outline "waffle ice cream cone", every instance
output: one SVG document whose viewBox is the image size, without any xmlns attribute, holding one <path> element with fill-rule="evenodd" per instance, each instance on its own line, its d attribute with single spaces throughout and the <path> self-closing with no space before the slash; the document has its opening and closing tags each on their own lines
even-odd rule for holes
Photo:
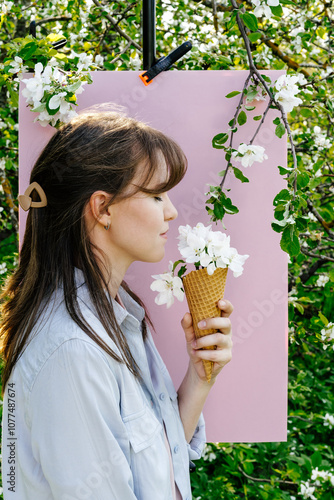
<svg viewBox="0 0 334 500">
<path fill-rule="evenodd" d="M 183 285 L 192 318 L 196 339 L 216 332 L 218 330 L 210 329 L 200 330 L 197 325 L 199 321 L 209 318 L 220 316 L 221 312 L 217 305 L 218 301 L 223 298 L 224 294 L 227 272 L 228 268 L 217 268 L 212 275 L 208 275 L 206 268 L 194 271 L 192 271 L 183 277 Z M 205 360 L 203 361 L 206 377 L 208 382 L 210 382 L 212 373 L 213 362 Z M 211 346 L 203 348 L 214 350 L 216 346 Z"/>
</svg>

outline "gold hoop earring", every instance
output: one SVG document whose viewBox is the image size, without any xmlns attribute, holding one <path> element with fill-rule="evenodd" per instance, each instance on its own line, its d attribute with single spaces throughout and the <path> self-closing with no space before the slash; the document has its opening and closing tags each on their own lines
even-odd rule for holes
<svg viewBox="0 0 334 500">
<path fill-rule="evenodd" d="M 107 226 L 104 226 L 104 229 L 108 231 L 110 227 L 110 223 L 108 223 Z"/>
</svg>

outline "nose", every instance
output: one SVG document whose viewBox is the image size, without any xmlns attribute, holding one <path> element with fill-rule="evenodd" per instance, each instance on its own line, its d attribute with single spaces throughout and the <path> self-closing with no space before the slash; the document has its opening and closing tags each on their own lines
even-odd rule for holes
<svg viewBox="0 0 334 500">
<path fill-rule="evenodd" d="M 165 220 L 171 221 L 177 218 L 178 214 L 177 210 L 171 201 L 168 195 L 166 195 L 165 215 Z"/>
</svg>

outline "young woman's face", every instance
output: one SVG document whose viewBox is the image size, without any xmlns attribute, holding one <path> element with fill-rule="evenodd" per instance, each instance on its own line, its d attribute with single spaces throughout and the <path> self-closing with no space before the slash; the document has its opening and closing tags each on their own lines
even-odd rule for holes
<svg viewBox="0 0 334 500">
<path fill-rule="evenodd" d="M 169 222 L 173 220 L 177 217 L 177 211 L 168 196 L 167 192 L 157 195 L 147 194 L 142 192 L 138 192 L 133 195 L 109 207 L 109 211 L 111 215 L 111 223 L 108 232 L 109 245 L 111 261 L 116 264 L 121 263 L 128 267 L 133 261 L 154 262 L 158 262 L 163 258 L 165 251 L 165 246 L 167 239 L 167 233 L 169 226 Z M 162 156 L 160 167 L 153 177 L 150 183 L 147 187 L 152 188 L 166 180 L 167 168 L 164 160 Z"/>
</svg>

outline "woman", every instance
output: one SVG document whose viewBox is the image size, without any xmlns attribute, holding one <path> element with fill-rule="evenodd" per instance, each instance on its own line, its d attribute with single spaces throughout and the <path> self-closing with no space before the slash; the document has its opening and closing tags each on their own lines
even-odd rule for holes
<svg viewBox="0 0 334 500">
<path fill-rule="evenodd" d="M 169 224 L 178 214 L 168 196 L 168 191 L 184 177 L 187 162 L 179 146 L 160 132 L 140 122 L 113 112 L 80 115 L 56 132 L 41 154 L 32 171 L 29 189 L 19 199 L 22 207 L 29 211 L 19 266 L 4 288 L 2 296 L 2 350 L 4 359 L 3 482 L 5 497 L 23 500 L 69 500 L 80 499 L 103 500 L 190 499 L 189 460 L 199 458 L 205 442 L 202 408 L 217 375 L 231 357 L 230 302 L 221 303 L 222 317 L 208 319 L 206 328 L 215 327 L 219 332 L 196 341 L 189 312 L 182 318 L 189 356 L 189 366 L 177 394 L 154 344 L 148 325 L 150 321 L 142 302 L 128 287 L 122 278 L 133 261 L 156 262 L 162 260 Z M 212 383 L 207 384 L 202 359 L 214 360 Z M 207 345 L 217 345 L 217 351 L 200 350 Z"/>
</svg>

